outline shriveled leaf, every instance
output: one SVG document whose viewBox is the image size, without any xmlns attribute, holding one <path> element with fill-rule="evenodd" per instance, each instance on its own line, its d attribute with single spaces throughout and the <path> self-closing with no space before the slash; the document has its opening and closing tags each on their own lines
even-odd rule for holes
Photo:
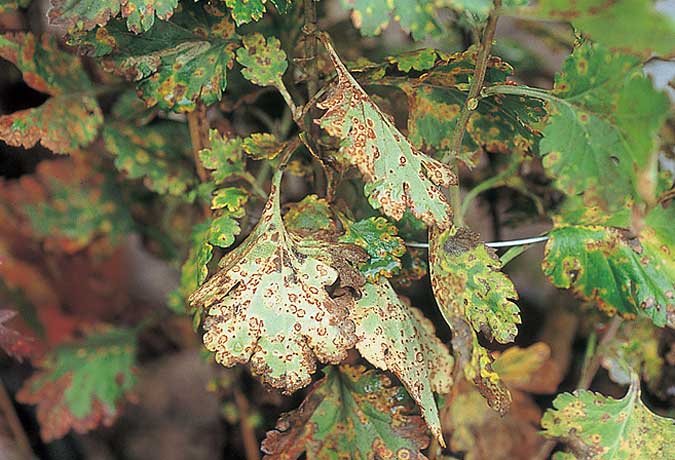
<svg viewBox="0 0 675 460">
<path fill-rule="evenodd" d="M 224 0 L 226 4 L 231 10 L 231 14 L 238 26 L 244 24 L 261 19 L 266 9 L 265 4 L 267 0 Z"/>
<path fill-rule="evenodd" d="M 190 297 L 190 304 L 203 312 L 205 333 L 203 340 L 207 349 L 214 352 L 217 361 L 227 367 L 240 363 L 250 363 L 252 371 L 266 383 L 290 393 L 308 384 L 316 367 L 316 361 L 339 363 L 354 344 L 353 323 L 348 319 L 346 305 L 331 298 L 325 289 L 338 279 L 338 272 L 315 257 L 299 255 L 297 240 L 286 231 L 282 220 L 279 203 L 281 172 L 277 172 L 269 199 L 257 226 L 243 243 L 220 261 L 221 270 Z"/>
<path fill-rule="evenodd" d="M 412 34 L 413 38 L 417 40 L 438 36 L 443 30 L 441 25 L 436 18 L 435 2 L 427 0 L 394 0 L 390 1 L 382 0 L 341 0 L 343 8 L 350 10 L 353 24 L 365 36 L 372 36 L 379 35 L 389 24 L 392 16 L 399 22 L 403 30 Z"/>
<path fill-rule="evenodd" d="M 317 105 L 323 109 L 327 109 L 326 113 L 316 122 L 329 133 L 342 141 L 341 151 L 361 172 L 367 184 L 365 190 L 372 205 L 380 209 L 395 220 L 400 220 L 407 209 L 430 225 L 437 225 L 446 229 L 451 223 L 451 208 L 440 187 L 447 187 L 456 183 L 456 178 L 449 167 L 425 155 L 412 147 L 410 143 L 398 130 L 391 119 L 378 108 L 350 74 L 335 52 L 328 39 L 324 34 L 323 41 L 338 75 L 338 81 L 326 99 Z"/>
<path fill-rule="evenodd" d="M 198 100 L 207 105 L 220 101 L 227 82 L 226 72 L 233 64 L 233 50 L 237 45 L 234 27 L 225 8 L 218 2 L 181 2 L 171 20 L 159 22 L 142 36 L 142 40 L 127 32 L 126 27 L 120 20 L 112 20 L 104 27 L 99 27 L 87 33 L 71 35 L 70 43 L 82 46 L 97 58 L 108 56 L 102 60 L 104 68 L 137 83 L 139 93 L 148 107 L 155 106 L 163 110 L 172 110 L 176 112 L 188 112 L 193 111 Z"/>
<path fill-rule="evenodd" d="M 277 422 L 275 430 L 269 431 L 262 445 L 262 449 L 265 454 L 264 460 L 295 460 L 304 455 L 307 460 L 334 460 L 343 455 L 351 459 L 364 460 L 372 458 L 394 458 L 416 460 L 427 459 L 419 450 L 426 448 L 429 442 L 423 421 L 420 416 L 410 415 L 412 403 L 403 388 L 394 386 L 386 375 L 377 371 L 367 371 L 362 367 L 343 366 L 339 368 L 329 367 L 324 369 L 325 377 L 316 383 L 298 409 L 282 415 Z"/>
<path fill-rule="evenodd" d="M 588 203 L 599 204 L 608 209 L 615 210 L 623 205 L 629 198 L 638 196 L 638 177 L 640 172 L 651 166 L 655 137 L 668 115 L 670 104 L 666 95 L 655 90 L 650 80 L 644 75 L 640 60 L 635 57 L 610 52 L 598 45 L 587 43 L 577 48 L 564 64 L 562 72 L 556 78 L 555 87 L 551 95 L 547 97 L 550 117 L 544 130 L 540 148 L 545 168 L 554 177 L 559 188 L 570 196 L 583 193 Z"/>
<path fill-rule="evenodd" d="M 609 3 L 603 0 L 584 0 L 572 2 L 565 0 L 539 0 L 531 10 L 525 10 L 530 15 L 535 15 L 547 20 L 557 20 L 570 22 L 583 33 L 599 43 L 612 48 L 632 51 L 648 55 L 652 52 L 667 55 L 675 54 L 675 24 L 672 18 L 654 9 L 654 2 L 647 0 L 616 0 Z"/>
<path fill-rule="evenodd" d="M 363 248 L 369 254 L 369 260 L 360 267 L 362 271 L 370 281 L 375 281 L 382 276 L 391 277 L 401 269 L 402 264 L 400 258 L 406 250 L 403 240 L 397 236 L 398 230 L 395 226 L 382 217 L 371 217 L 357 222 L 353 222 L 343 219 L 343 225 L 345 229 L 345 235 L 341 237 L 340 241 L 357 245 Z"/>
<path fill-rule="evenodd" d="M 0 309 L 0 347 L 9 355 L 16 359 L 20 360 L 26 357 L 30 357 L 34 352 L 34 342 L 30 337 L 26 337 L 21 333 L 5 325 L 9 321 L 16 316 L 17 312 L 13 310 Z"/>
<path fill-rule="evenodd" d="M 92 333 L 80 342 L 62 345 L 45 357 L 38 372 L 27 381 L 17 395 L 19 402 L 37 405 L 37 414 L 43 440 L 50 441 L 62 437 L 72 429 L 79 433 L 84 433 L 102 425 L 109 426 L 117 418 L 120 407 L 136 384 L 135 366 L 136 339 L 133 331 L 122 329 L 110 329 L 105 331 Z"/>
<path fill-rule="evenodd" d="M 0 115 L 0 139 L 11 145 L 29 148 L 40 142 L 44 147 L 56 153 L 74 153 L 78 148 L 88 145 L 97 137 L 98 131 L 103 122 L 103 116 L 95 98 L 86 94 L 92 86 L 78 58 L 60 50 L 55 40 L 45 36 L 41 41 L 29 33 L 12 33 L 0 35 L 0 56 L 16 65 L 22 73 L 26 83 L 34 89 L 54 96 L 38 107 L 23 110 L 7 115 Z"/>
<path fill-rule="evenodd" d="M 554 408 L 545 412 L 542 422 L 545 436 L 560 439 L 567 444 L 574 458 L 588 460 L 646 460 L 670 458 L 675 450 L 675 420 L 655 415 L 643 403 L 641 399 L 640 383 L 636 375 L 633 375 L 627 394 L 622 399 L 616 399 L 586 390 L 560 394 L 553 402 Z"/>
<path fill-rule="evenodd" d="M 501 272 L 499 259 L 481 242 L 478 235 L 467 229 L 454 228 L 442 232 L 434 229 L 430 233 L 430 266 L 432 287 L 441 312 L 452 331 L 453 350 L 467 379 L 477 385 L 492 407 L 500 413 L 508 411 L 511 398 L 499 376 L 492 368 L 492 359 L 488 351 L 479 344 L 476 332 L 480 331 L 502 343 L 510 342 L 515 337 L 520 319 L 518 307 L 509 300 L 518 298 L 510 280 Z"/>
<path fill-rule="evenodd" d="M 243 140 L 243 148 L 246 154 L 256 160 L 266 159 L 270 160 L 276 158 L 283 150 L 285 144 L 277 139 L 274 135 L 267 133 L 254 133 Z"/>
<path fill-rule="evenodd" d="M 242 142 L 240 138 L 234 138 L 230 139 L 222 137 L 217 130 L 213 129 L 209 132 L 210 148 L 199 151 L 199 156 L 204 167 L 209 170 L 212 178 L 219 185 L 232 176 L 245 173 L 245 164 L 243 159 L 242 146 Z"/>
<path fill-rule="evenodd" d="M 331 210 L 327 200 L 312 194 L 305 197 L 302 201 L 288 205 L 288 210 L 284 216 L 284 222 L 287 227 L 297 233 L 314 233 L 322 230 L 330 232 L 336 232 L 336 225 L 333 219 Z"/>
<path fill-rule="evenodd" d="M 658 205 L 645 217 L 645 225 L 639 235 L 633 235 L 626 229 L 602 225 L 571 225 L 561 222 L 553 229 L 547 242 L 543 270 L 555 286 L 572 290 L 585 299 L 596 302 L 600 308 L 609 314 L 618 314 L 628 318 L 634 318 L 639 314 L 649 318 L 657 325 L 675 327 L 675 261 L 672 256 L 675 252 L 675 240 L 672 235 L 672 229 L 675 224 L 675 206 L 664 208 Z"/>
<path fill-rule="evenodd" d="M 162 20 L 170 19 L 179 0 L 100 0 L 96 1 L 84 0 L 51 0 L 51 8 L 48 15 L 52 24 L 66 27 L 72 31 L 81 30 L 90 30 L 98 26 L 103 26 L 111 19 L 121 14 L 126 19 L 126 23 L 129 30 L 136 33 L 144 32 L 150 29 L 154 24 L 156 17 Z"/>
<path fill-rule="evenodd" d="M 143 178 L 146 186 L 150 189 L 161 194 L 182 195 L 194 184 L 194 177 L 192 173 L 192 165 L 186 156 L 190 149 L 188 141 L 189 137 L 185 124 L 165 121 L 143 127 L 136 127 L 132 125 L 119 123 L 108 123 L 102 131 L 106 149 L 115 156 L 115 166 L 131 179 Z"/>
<path fill-rule="evenodd" d="M 369 283 L 362 289 L 362 296 L 355 304 L 350 313 L 355 324 L 358 341 L 356 346 L 363 357 L 376 367 L 393 372 L 405 386 L 409 394 L 417 403 L 426 422 L 434 436 L 444 445 L 439 416 L 433 392 L 448 393 L 452 387 L 452 374 L 454 361 L 447 348 L 436 336 L 433 324 L 425 317 L 421 311 L 408 305 L 402 301 L 385 278 L 373 284 Z"/>
<path fill-rule="evenodd" d="M 288 67 L 288 63 L 286 59 L 286 53 L 281 49 L 279 40 L 275 37 L 266 37 L 259 33 L 255 33 L 243 37 L 242 42 L 244 46 L 237 50 L 237 61 L 243 66 L 242 75 L 254 84 L 262 86 L 272 86 L 279 87 L 283 86 L 282 77 Z"/>
</svg>

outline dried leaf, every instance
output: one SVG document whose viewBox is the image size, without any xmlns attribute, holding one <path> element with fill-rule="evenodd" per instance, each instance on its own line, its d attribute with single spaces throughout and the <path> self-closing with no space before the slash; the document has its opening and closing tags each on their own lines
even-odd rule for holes
<svg viewBox="0 0 675 460">
<path fill-rule="evenodd" d="M 282 415 L 278 421 L 275 430 L 269 431 L 262 445 L 262 449 L 265 454 L 264 460 L 292 460 L 300 458 L 304 453 L 307 460 L 331 460 L 343 455 L 347 458 L 363 460 L 372 458 L 426 460 L 420 450 L 426 448 L 429 442 L 423 420 L 418 416 L 410 415 L 412 402 L 401 387 L 391 386 L 390 380 L 382 373 L 375 371 L 367 371 L 362 367 L 343 366 L 339 368 L 324 368 L 325 377 L 314 385 L 304 401 L 297 410 Z"/>
<path fill-rule="evenodd" d="M 109 425 L 116 419 L 121 404 L 128 397 L 136 382 L 134 367 L 136 348 L 135 335 L 131 330 L 110 329 L 103 332 L 92 333 L 80 342 L 60 346 L 48 355 L 41 365 L 41 370 L 31 377 L 17 394 L 17 400 L 27 404 L 37 404 L 37 415 L 41 430 L 41 437 L 47 442 L 62 437 L 72 429 L 79 433 L 84 433 L 93 429 L 100 425 Z"/>
<path fill-rule="evenodd" d="M 443 439 L 438 411 L 433 393 L 448 393 L 452 387 L 452 374 L 454 362 L 446 346 L 436 337 L 433 325 L 419 310 L 403 303 L 386 279 L 381 279 L 376 284 L 367 283 L 362 290 L 362 297 L 355 304 L 351 311 L 350 315 L 356 326 L 357 348 L 363 357 L 376 367 L 393 372 L 405 386 L 409 394 L 417 403 L 428 426 L 441 445 L 445 445 Z"/>
<path fill-rule="evenodd" d="M 338 277 L 338 272 L 316 258 L 298 253 L 298 241 L 284 229 L 279 202 L 281 172 L 277 172 L 269 199 L 257 226 L 243 243 L 220 261 L 221 270 L 190 297 L 190 304 L 204 313 L 204 343 L 207 349 L 215 352 L 216 360 L 225 366 L 250 362 L 252 371 L 266 383 L 290 393 L 308 384 L 316 367 L 315 361 L 336 363 L 342 360 L 354 343 L 353 324 L 347 317 L 347 309 L 329 296 L 326 287 L 332 285 Z"/>
<path fill-rule="evenodd" d="M 330 134 L 343 141 L 341 150 L 361 172 L 367 184 L 365 189 L 373 206 L 381 208 L 385 214 L 399 221 L 407 209 L 430 225 L 437 225 L 446 229 L 451 223 L 451 207 L 439 187 L 447 187 L 456 183 L 456 178 L 449 167 L 415 150 L 408 141 L 398 130 L 388 116 L 381 112 L 350 74 L 337 55 L 327 37 L 321 36 L 338 75 L 338 82 L 325 100 L 317 105 L 323 109 L 327 109 L 326 113 L 316 122 Z"/>
<path fill-rule="evenodd" d="M 13 310 L 0 309 L 0 347 L 9 355 L 20 361 L 21 360 L 26 357 L 30 357 L 34 352 L 34 344 L 32 338 L 26 337 L 19 332 L 6 326 L 5 323 L 6 323 L 16 316 L 17 312 Z"/>
</svg>

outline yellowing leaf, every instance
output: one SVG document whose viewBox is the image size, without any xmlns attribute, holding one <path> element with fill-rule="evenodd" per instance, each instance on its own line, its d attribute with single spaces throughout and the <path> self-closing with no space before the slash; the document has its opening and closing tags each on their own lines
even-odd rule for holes
<svg viewBox="0 0 675 460">
<path fill-rule="evenodd" d="M 403 303 L 386 279 L 381 279 L 376 284 L 367 283 L 362 291 L 362 296 L 351 310 L 350 315 L 356 325 L 357 347 L 362 356 L 375 366 L 381 369 L 390 371 L 399 378 L 420 408 L 422 415 L 436 438 L 444 445 L 439 416 L 433 392 L 448 393 L 453 385 L 452 374 L 454 362 L 446 346 L 436 337 L 434 327 L 421 311 Z"/>
<path fill-rule="evenodd" d="M 269 37 L 266 39 L 260 32 L 245 36 L 242 40 L 243 46 L 237 50 L 237 61 L 243 66 L 242 75 L 256 85 L 281 87 L 283 86 L 282 77 L 288 66 L 285 52 L 281 50 L 279 40 L 275 37 Z"/>
<path fill-rule="evenodd" d="M 338 82 L 326 99 L 317 105 L 323 109 L 327 109 L 326 113 L 316 122 L 329 133 L 342 141 L 341 152 L 359 169 L 367 183 L 365 190 L 369 197 L 370 203 L 395 220 L 400 220 L 407 209 L 428 224 L 446 228 L 451 224 L 451 208 L 440 187 L 447 187 L 456 183 L 456 178 L 449 167 L 417 151 L 396 127 L 389 117 L 381 111 L 354 79 L 339 58 L 326 35 L 321 35 L 322 39 L 338 75 Z"/>
<path fill-rule="evenodd" d="M 655 415 L 641 401 L 640 383 L 636 375 L 633 375 L 627 394 L 622 399 L 616 399 L 586 390 L 560 394 L 553 402 L 554 408 L 547 411 L 541 421 L 545 436 L 560 439 L 567 444 L 574 458 L 581 460 L 647 460 L 672 458 L 675 448 L 675 420 Z"/>
<path fill-rule="evenodd" d="M 243 243 L 220 261 L 221 270 L 190 297 L 190 305 L 201 310 L 204 316 L 204 343 L 207 349 L 214 352 L 217 361 L 226 366 L 249 362 L 253 373 L 260 376 L 264 382 L 290 393 L 310 383 L 312 374 L 316 368 L 316 361 L 337 363 L 345 358 L 347 350 L 354 345 L 353 322 L 347 317 L 350 298 L 332 299 L 325 289 L 338 279 L 338 272 L 317 258 L 300 254 L 298 240 L 285 230 L 280 211 L 279 190 L 282 172 L 277 172 L 269 199 L 257 226 Z"/>
<path fill-rule="evenodd" d="M 343 366 L 339 368 L 328 367 L 323 370 L 326 376 L 315 384 L 299 408 L 280 417 L 275 430 L 269 431 L 262 445 L 262 451 L 266 454 L 263 460 L 296 460 L 304 454 L 307 460 L 333 460 L 344 458 L 357 460 L 384 459 L 427 460 L 420 450 L 426 448 L 429 442 L 423 420 L 418 416 L 410 415 L 412 402 L 402 388 L 393 386 L 387 376 L 377 371 L 367 371 L 362 367 Z"/>
</svg>

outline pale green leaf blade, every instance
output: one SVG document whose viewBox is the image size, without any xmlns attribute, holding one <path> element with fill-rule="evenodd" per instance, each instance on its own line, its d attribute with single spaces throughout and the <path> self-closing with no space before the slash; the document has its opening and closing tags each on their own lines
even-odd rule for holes
<svg viewBox="0 0 675 460">
<path fill-rule="evenodd" d="M 282 77 L 288 67 L 285 53 L 280 47 L 280 41 L 275 37 L 266 37 L 259 33 L 255 33 L 245 36 L 242 40 L 243 46 L 237 50 L 237 62 L 243 66 L 242 75 L 247 79 L 256 85 L 282 87 L 283 85 Z"/>
</svg>

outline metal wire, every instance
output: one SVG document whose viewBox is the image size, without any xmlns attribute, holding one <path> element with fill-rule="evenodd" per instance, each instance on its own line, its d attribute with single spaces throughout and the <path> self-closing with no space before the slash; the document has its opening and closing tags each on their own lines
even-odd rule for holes
<svg viewBox="0 0 675 460">
<path fill-rule="evenodd" d="M 520 239 L 503 241 L 488 242 L 484 243 L 486 246 L 494 248 L 500 248 L 517 246 L 540 243 L 548 240 L 550 238 L 546 235 L 542 236 Z M 416 248 L 429 248 L 429 243 L 412 242 L 405 242 L 406 246 Z"/>
</svg>

